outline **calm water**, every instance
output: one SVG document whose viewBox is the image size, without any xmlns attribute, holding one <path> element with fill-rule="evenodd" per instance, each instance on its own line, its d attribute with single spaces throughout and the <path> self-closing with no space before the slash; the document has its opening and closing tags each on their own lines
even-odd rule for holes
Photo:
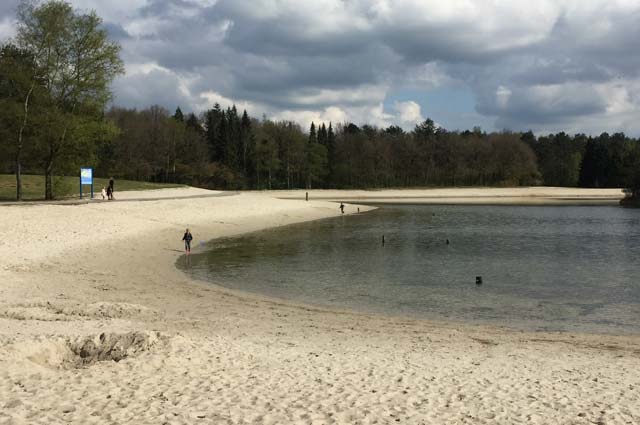
<svg viewBox="0 0 640 425">
<path fill-rule="evenodd" d="M 265 231 L 238 238 L 212 241 L 207 247 L 210 251 L 192 255 L 189 271 L 197 278 L 214 281 L 228 287 L 314 304 L 389 314 L 497 325 L 530 330 L 563 330 L 614 333 L 640 333 L 640 210 L 603 207 L 441 206 L 389 206 L 371 213 L 341 217 Z M 483 286 L 474 285 L 478 275 L 483 277 Z M 380 244 L 383 233 L 387 244 Z M 183 257 L 178 263 L 185 266 Z"/>
</svg>

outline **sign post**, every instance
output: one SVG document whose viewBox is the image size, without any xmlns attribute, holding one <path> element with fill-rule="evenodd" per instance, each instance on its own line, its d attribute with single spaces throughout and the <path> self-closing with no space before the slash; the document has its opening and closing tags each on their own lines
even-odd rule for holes
<svg viewBox="0 0 640 425">
<path fill-rule="evenodd" d="M 93 173 L 93 168 L 80 168 L 80 200 L 83 196 L 83 191 L 82 189 L 83 185 L 91 185 L 91 199 L 95 198 L 94 197 Z"/>
</svg>

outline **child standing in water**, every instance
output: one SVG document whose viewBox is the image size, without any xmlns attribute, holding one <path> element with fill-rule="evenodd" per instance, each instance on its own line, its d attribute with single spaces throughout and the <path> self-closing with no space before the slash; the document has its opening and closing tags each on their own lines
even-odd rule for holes
<svg viewBox="0 0 640 425">
<path fill-rule="evenodd" d="M 342 214 L 344 214 L 344 208 L 345 208 L 343 203 L 341 201 L 340 207 L 339 207 L 341 211 Z"/>
<path fill-rule="evenodd" d="M 182 239 L 185 243 L 185 251 L 187 255 L 190 253 L 191 246 L 190 245 L 193 238 L 193 237 L 188 228 L 187 228 L 184 235 Z"/>
</svg>

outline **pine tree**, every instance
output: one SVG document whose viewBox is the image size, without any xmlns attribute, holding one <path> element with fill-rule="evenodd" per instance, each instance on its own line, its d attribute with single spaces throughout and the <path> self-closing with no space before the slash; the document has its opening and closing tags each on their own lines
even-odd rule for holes
<svg viewBox="0 0 640 425">
<path fill-rule="evenodd" d="M 306 186 L 309 190 L 313 183 L 321 182 L 327 173 L 327 150 L 325 146 L 318 143 L 318 136 L 315 125 L 312 121 L 310 128 L 309 139 L 306 148 L 306 167 Z"/>
<path fill-rule="evenodd" d="M 202 135 L 203 131 L 203 129 L 200 123 L 200 122 L 194 113 L 190 113 L 187 118 L 186 123 L 185 122 L 187 129 L 189 129 L 195 131 L 199 134 Z"/>
<path fill-rule="evenodd" d="M 206 112 L 205 117 L 205 126 L 206 130 L 205 135 L 209 151 L 210 160 L 215 162 L 222 160 L 222 147 L 217 143 L 220 141 L 220 137 L 218 133 L 218 128 L 222 119 L 223 119 L 224 114 L 219 104 L 217 102 L 213 108 Z"/>
<path fill-rule="evenodd" d="M 223 154 L 223 163 L 233 170 L 238 170 L 240 147 L 240 122 L 235 105 L 232 107 L 227 109 L 225 116 L 226 120 L 225 130 L 225 134 Z"/>
<path fill-rule="evenodd" d="M 216 129 L 215 136 L 215 144 L 216 160 L 223 163 L 227 163 L 227 158 L 226 151 L 227 147 L 228 127 L 228 123 L 225 111 L 221 111 L 218 124 Z"/>
<path fill-rule="evenodd" d="M 323 122 L 321 126 L 319 129 L 317 138 L 319 143 L 324 146 L 328 145 L 327 144 L 327 138 L 328 136 L 326 127 L 324 123 Z"/>
<path fill-rule="evenodd" d="M 182 112 L 180 107 L 177 107 L 177 108 L 173 116 L 174 119 L 179 122 L 184 122 L 184 117 L 183 112 Z"/>
<path fill-rule="evenodd" d="M 245 109 L 242 116 L 240 124 L 240 137 L 241 147 L 242 169 L 245 177 L 248 177 L 248 161 L 251 155 L 250 149 L 251 133 L 251 122 Z"/>
<path fill-rule="evenodd" d="M 317 138 L 316 129 L 314 122 L 312 122 L 310 127 L 309 138 L 309 142 L 317 142 Z"/>
<path fill-rule="evenodd" d="M 426 120 L 419 124 L 415 126 L 413 133 L 415 138 L 420 141 L 427 141 L 431 140 L 436 133 L 437 128 L 433 120 L 427 118 Z M 478 128 L 474 127 L 474 133 L 478 133 Z M 476 135 L 481 136 L 481 133 Z"/>
<path fill-rule="evenodd" d="M 328 172 L 328 179 L 329 184 L 334 184 L 336 161 L 336 137 L 333 131 L 332 123 L 330 122 L 327 134 L 327 150 Z"/>
</svg>

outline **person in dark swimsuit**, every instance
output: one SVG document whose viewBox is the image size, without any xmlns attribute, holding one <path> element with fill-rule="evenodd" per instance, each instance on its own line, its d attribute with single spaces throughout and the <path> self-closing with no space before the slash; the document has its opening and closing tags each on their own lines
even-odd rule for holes
<svg viewBox="0 0 640 425">
<path fill-rule="evenodd" d="M 187 254 L 189 254 L 191 249 L 191 242 L 193 238 L 193 237 L 188 228 L 187 228 L 184 235 L 182 239 L 185 243 L 185 250 Z"/>
</svg>

